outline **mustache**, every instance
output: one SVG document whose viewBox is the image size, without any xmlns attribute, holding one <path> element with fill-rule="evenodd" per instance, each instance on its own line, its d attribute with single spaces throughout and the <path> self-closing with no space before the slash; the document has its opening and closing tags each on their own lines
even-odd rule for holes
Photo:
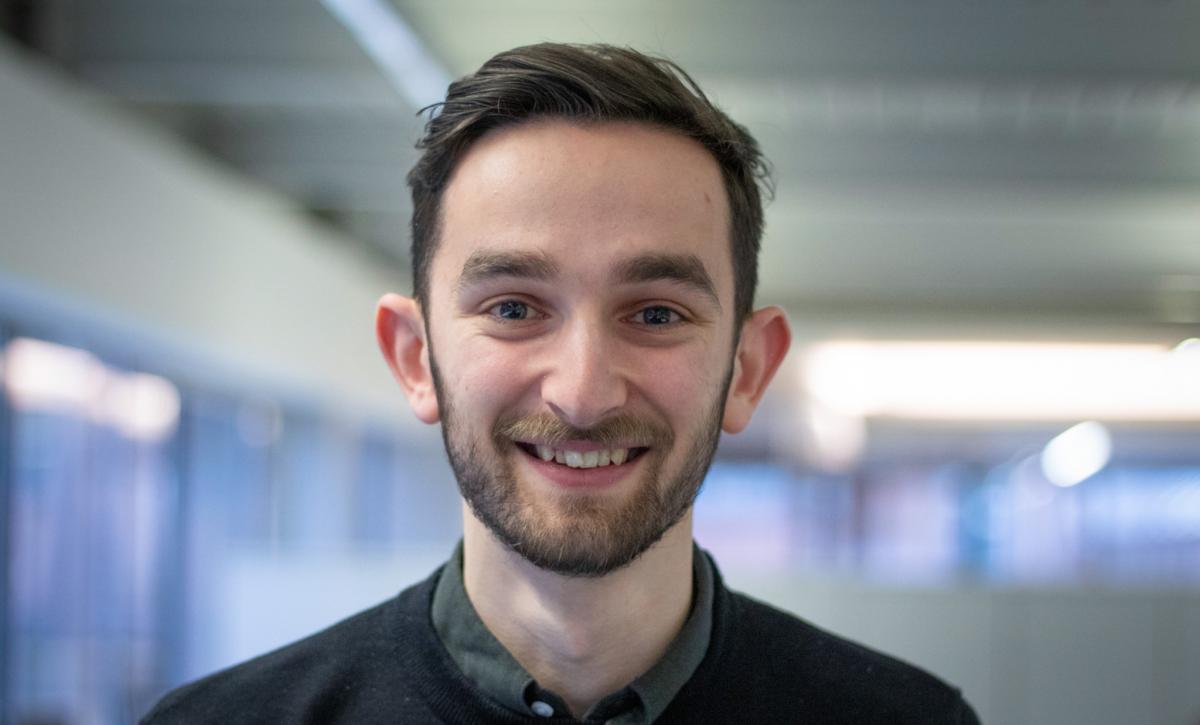
<svg viewBox="0 0 1200 725">
<path fill-rule="evenodd" d="M 614 417 L 603 421 L 589 428 L 580 428 L 567 423 L 550 413 L 540 413 L 531 415 L 499 418 L 493 428 L 493 438 L 499 446 L 514 440 L 535 440 L 551 445 L 573 440 L 588 440 L 611 448 L 618 445 L 644 447 L 667 446 L 673 442 L 674 436 L 670 429 L 653 422 L 627 415 Z"/>
</svg>

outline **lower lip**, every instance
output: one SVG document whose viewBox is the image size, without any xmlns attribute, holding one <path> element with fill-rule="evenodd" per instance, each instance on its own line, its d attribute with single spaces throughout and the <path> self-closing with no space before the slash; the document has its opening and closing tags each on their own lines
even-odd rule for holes
<svg viewBox="0 0 1200 725">
<path fill-rule="evenodd" d="M 517 454 L 523 458 L 541 475 L 561 487 L 573 489 L 601 489 L 611 487 L 630 474 L 644 456 L 644 453 L 633 460 L 619 465 L 598 466 L 593 468 L 574 468 L 551 461 L 545 461 L 517 447 Z"/>
</svg>

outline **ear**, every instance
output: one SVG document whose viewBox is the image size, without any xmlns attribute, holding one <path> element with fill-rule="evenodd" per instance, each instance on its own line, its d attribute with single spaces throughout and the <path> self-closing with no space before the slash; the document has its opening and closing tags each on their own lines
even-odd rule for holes
<svg viewBox="0 0 1200 725">
<path fill-rule="evenodd" d="M 440 415 L 428 354 L 428 347 L 424 321 L 418 304 L 414 299 L 390 293 L 384 295 L 378 303 L 376 317 L 376 330 L 378 343 L 385 359 L 395 378 L 405 393 L 414 412 L 421 421 L 428 424 L 438 422 Z"/>
<path fill-rule="evenodd" d="M 791 334 L 785 313 L 778 307 L 767 307 L 754 312 L 744 324 L 735 356 L 733 375 L 727 396 L 722 428 L 726 433 L 738 433 L 746 427 L 764 392 L 780 366 L 790 346 Z"/>
</svg>

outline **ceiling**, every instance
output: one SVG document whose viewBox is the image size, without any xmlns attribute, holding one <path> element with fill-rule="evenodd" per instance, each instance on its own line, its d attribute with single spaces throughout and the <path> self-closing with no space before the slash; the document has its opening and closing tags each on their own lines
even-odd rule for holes
<svg viewBox="0 0 1200 725">
<path fill-rule="evenodd" d="M 1167 337 L 1189 335 L 1200 316 L 1200 2 L 1179 0 L 1032 0 L 992 4 L 957 0 L 599 1 L 526 0 L 515 2 L 379 0 L 413 31 L 447 78 L 467 74 L 497 50 L 544 40 L 611 42 L 667 55 L 686 67 L 720 104 L 757 134 L 776 168 L 778 194 L 769 209 L 760 299 L 785 304 L 801 323 L 869 334 L 996 334 L 997 330 L 1087 336 L 1118 328 Z M 356 248 L 398 268 L 406 265 L 408 200 L 404 181 L 421 123 L 415 110 L 438 97 L 407 98 L 343 22 L 316 0 L 0 0 L 7 31 L 75 76 L 231 165 L 293 197 L 315 216 L 348 232 Z"/>
</svg>

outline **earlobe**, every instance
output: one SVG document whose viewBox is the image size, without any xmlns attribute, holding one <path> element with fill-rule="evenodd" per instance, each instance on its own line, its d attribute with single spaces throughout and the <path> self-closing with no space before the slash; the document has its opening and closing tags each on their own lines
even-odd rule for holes
<svg viewBox="0 0 1200 725">
<path fill-rule="evenodd" d="M 780 307 L 767 307 L 754 312 L 744 324 L 734 364 L 733 375 L 727 396 L 722 428 L 726 433 L 738 433 L 748 425 L 754 411 L 786 355 L 791 343 L 791 331 L 784 312 Z"/>
<path fill-rule="evenodd" d="M 416 300 L 389 292 L 378 303 L 376 315 L 376 335 L 381 351 L 393 375 L 405 393 L 416 416 L 423 422 L 430 424 L 438 422 L 440 415 L 428 355 L 426 332 L 422 315 Z"/>
</svg>

